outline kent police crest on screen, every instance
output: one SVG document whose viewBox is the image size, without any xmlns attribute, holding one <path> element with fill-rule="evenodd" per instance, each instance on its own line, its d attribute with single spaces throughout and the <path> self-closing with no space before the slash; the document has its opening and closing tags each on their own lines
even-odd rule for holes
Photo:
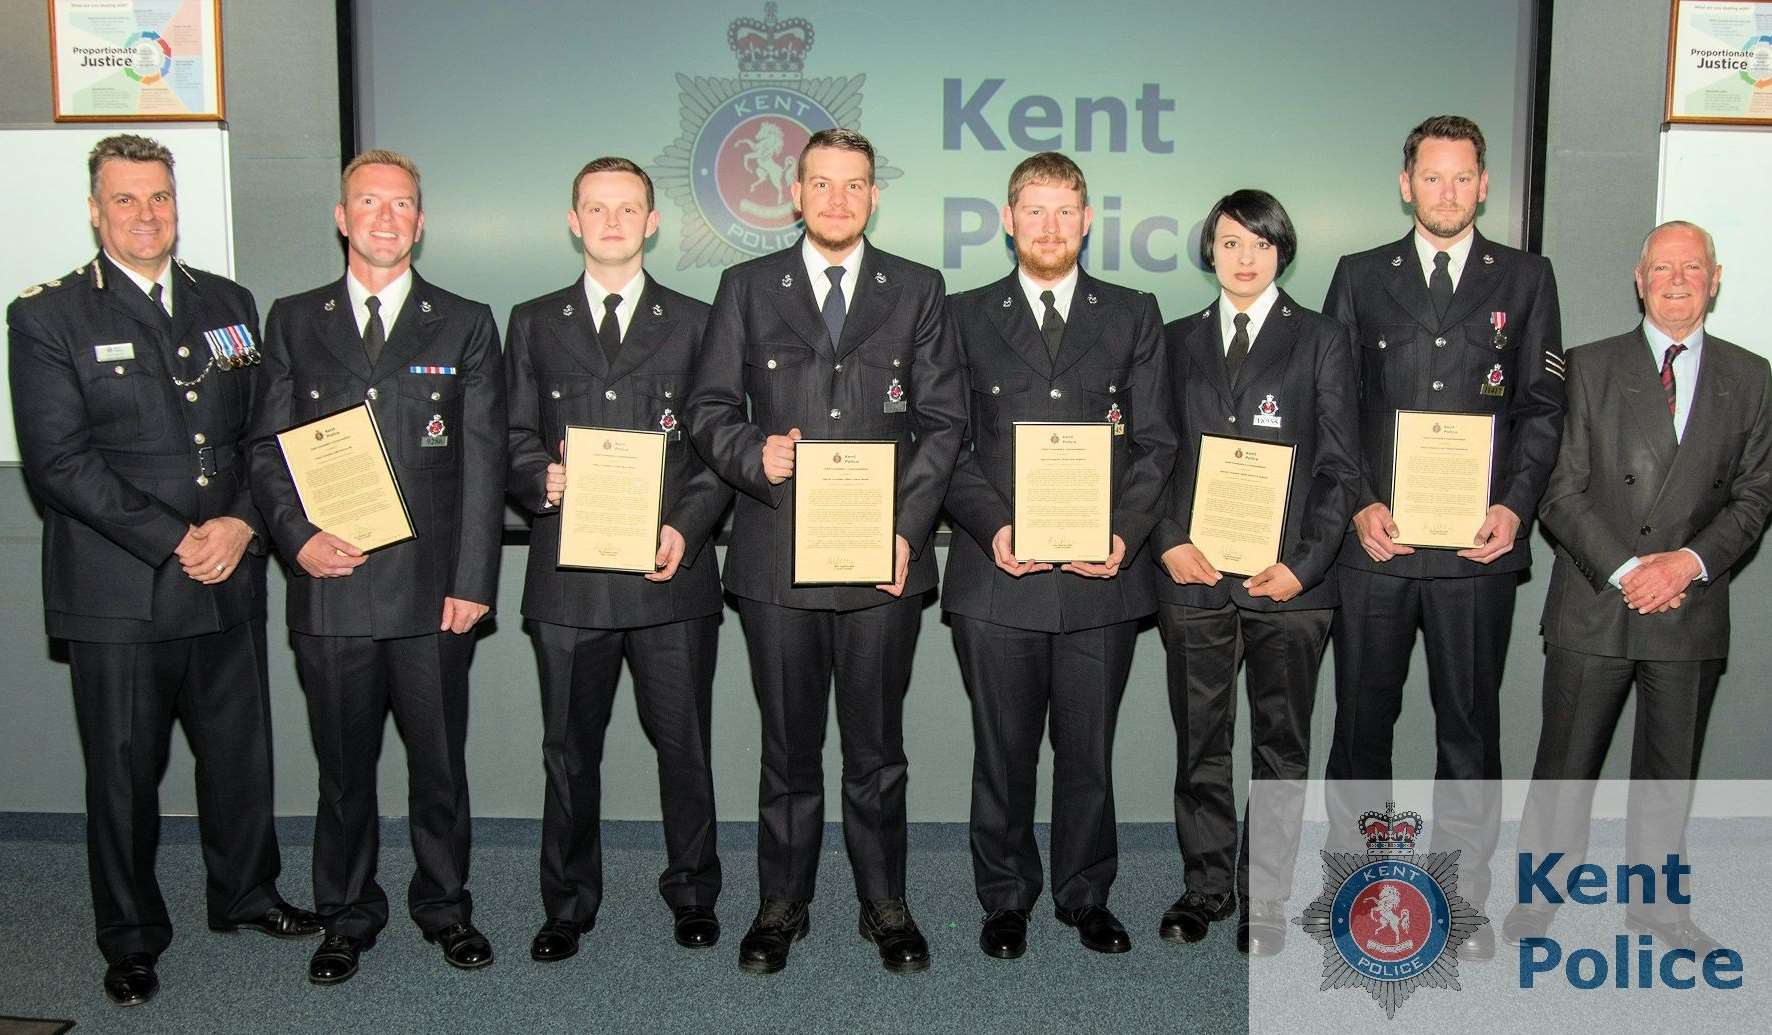
<svg viewBox="0 0 1772 1035">
<path fill-rule="evenodd" d="M 1004 95 L 1005 79 L 987 78 L 974 82 L 949 77 L 943 80 L 942 150 L 1004 151 L 1010 145 L 1021 151 L 1064 150 L 1078 157 L 1096 151 L 1127 154 L 1134 146 L 1148 154 L 1169 155 L 1175 151 L 1175 141 L 1165 137 L 1164 116 L 1176 111 L 1176 101 L 1163 96 L 1160 83 L 1143 83 L 1138 97 L 1078 96 L 1068 104 L 1044 94 Z M 1099 272 L 1117 272 L 1126 261 L 1145 272 L 1164 273 L 1178 270 L 1187 236 L 1178 219 L 1165 215 L 1147 216 L 1127 226 L 1119 195 L 1106 195 L 1096 203 L 1096 218 L 1083 264 Z M 950 196 L 943 199 L 942 268 L 960 268 L 964 248 L 1001 246 L 1000 199 Z"/>
<path fill-rule="evenodd" d="M 1560 971 L 1562 980 L 1575 989 L 1591 990 L 1603 987 L 1693 989 L 1701 981 L 1711 989 L 1730 990 L 1742 988 L 1743 961 L 1737 951 L 1719 946 L 1699 961 L 1692 949 L 1667 946 L 1648 934 L 1619 933 L 1608 949 L 1585 947 L 1567 949 L 1554 937 L 1529 937 L 1520 941 L 1519 987 L 1530 990 Z M 1684 906 L 1691 901 L 1685 883 L 1692 867 L 1670 852 L 1659 867 L 1644 863 L 1617 865 L 1611 875 L 1601 865 L 1585 863 L 1570 868 L 1561 888 L 1550 877 L 1565 855 L 1554 851 L 1540 857 L 1529 851 L 1518 855 L 1517 882 L 1519 905 L 1584 906 L 1666 902 Z"/>
</svg>

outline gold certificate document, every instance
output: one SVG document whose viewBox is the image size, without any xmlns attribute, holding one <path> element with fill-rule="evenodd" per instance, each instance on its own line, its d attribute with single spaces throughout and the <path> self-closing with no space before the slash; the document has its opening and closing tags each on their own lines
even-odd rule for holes
<svg viewBox="0 0 1772 1035">
<path fill-rule="evenodd" d="M 279 443 L 308 522 L 368 552 L 415 537 L 401 492 L 387 456 L 374 416 L 367 404 L 360 404 L 278 433 Z"/>
<path fill-rule="evenodd" d="M 1393 540 L 1407 546 L 1456 549 L 1471 549 L 1488 510 L 1495 418 L 1491 415 L 1413 411 L 1396 412 L 1391 512 L 1400 533 Z"/>
<path fill-rule="evenodd" d="M 877 585 L 895 581 L 896 442 L 802 439 L 795 443 L 792 579 L 794 585 Z"/>
<path fill-rule="evenodd" d="M 1201 436 L 1188 538 L 1220 573 L 1252 576 L 1279 561 L 1296 447 L 1291 445 L 1205 434 Z"/>
<path fill-rule="evenodd" d="M 566 430 L 564 463 L 567 469 L 567 487 L 561 503 L 560 532 L 557 562 L 558 567 L 648 573 L 655 571 L 661 518 L 667 435 L 663 432 L 569 426 Z"/>
<path fill-rule="evenodd" d="M 1013 475 L 1012 552 L 1017 561 L 1104 563 L 1112 552 L 1111 505 L 1113 423 L 1016 422 L 1013 437 Z"/>
</svg>

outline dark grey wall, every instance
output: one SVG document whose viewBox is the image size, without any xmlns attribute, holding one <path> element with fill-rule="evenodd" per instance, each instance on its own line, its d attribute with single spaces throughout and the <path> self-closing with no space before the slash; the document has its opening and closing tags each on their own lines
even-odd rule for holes
<svg viewBox="0 0 1772 1035">
<path fill-rule="evenodd" d="M 1552 78 L 1545 248 L 1558 267 L 1568 343 L 1585 341 L 1628 327 L 1637 317 L 1628 273 L 1654 210 L 1666 19 L 1664 5 L 1562 0 L 1556 4 L 1555 46 L 1566 62 Z M 225 11 L 238 275 L 261 303 L 339 275 L 340 257 L 330 219 L 339 165 L 333 0 L 230 0 Z M 0 784 L 0 810 L 80 811 L 82 770 L 63 665 L 42 635 L 38 571 L 39 522 L 17 469 L 0 469 L 0 653 L 7 660 L 0 681 L 0 754 L 9 775 Z M 500 598 L 504 614 L 478 647 L 469 753 L 478 815 L 536 815 L 540 808 L 539 720 L 534 663 L 514 610 L 521 594 L 522 548 L 506 548 Z M 971 749 L 966 703 L 947 629 L 933 607 L 927 611 L 906 718 L 913 817 L 954 821 L 966 816 Z M 1753 779 L 1767 775 L 1762 731 L 1772 724 L 1772 702 L 1758 690 L 1772 680 L 1772 654 L 1755 635 L 1772 611 L 1772 564 L 1750 564 L 1736 587 L 1738 645 L 1712 720 L 1704 776 Z M 1142 638 L 1117 737 L 1116 786 L 1123 820 L 1166 820 L 1174 756 L 1157 637 L 1148 631 Z M 733 819 L 754 816 L 759 726 L 738 624 L 730 614 L 721 636 L 714 750 L 721 815 Z M 1521 588 L 1504 692 L 1504 766 L 1510 776 L 1527 776 L 1538 736 L 1541 651 L 1536 627 L 1548 574 L 1548 549 L 1541 541 L 1539 572 Z M 48 124 L 47 29 L 41 4 L 0 6 L 0 124 Z M 280 813 L 312 813 L 314 772 L 303 703 L 279 619 L 273 617 L 271 663 Z M 657 816 L 654 762 L 624 685 L 610 729 L 605 774 L 606 813 L 613 819 Z M 1426 777 L 1432 774 L 1432 731 L 1423 666 L 1418 655 L 1398 738 L 1398 777 Z M 388 736 L 382 771 L 382 811 L 404 813 L 403 756 L 396 736 Z M 179 744 L 161 791 L 164 810 L 192 812 L 189 756 Z M 1313 772 L 1320 772 L 1334 710 L 1330 670 L 1325 666 L 1314 725 Z M 1599 78 L 1580 62 L 1593 38 L 1625 50 Z M 828 738 L 827 768 L 833 804 L 838 761 L 834 731 Z M 1238 723 L 1238 772 L 1246 773 L 1247 715 Z M 281 615 L 282 579 L 273 574 L 271 614 Z M 1621 775 L 1625 749 L 1617 749 L 1608 775 Z"/>
</svg>

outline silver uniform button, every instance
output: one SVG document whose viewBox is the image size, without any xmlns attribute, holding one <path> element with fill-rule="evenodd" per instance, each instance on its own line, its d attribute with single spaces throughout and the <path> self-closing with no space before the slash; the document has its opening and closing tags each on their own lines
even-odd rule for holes
<svg viewBox="0 0 1772 1035">
<path fill-rule="evenodd" d="M 842 418 L 842 411 L 838 408 L 832 408 L 829 412 L 830 419 L 839 420 Z"/>
<path fill-rule="evenodd" d="M 1055 387 L 1050 390 L 1049 394 L 1050 398 L 1057 400 L 1063 398 L 1063 393 L 1061 389 Z"/>
<path fill-rule="evenodd" d="M 205 444 L 207 440 L 205 434 L 201 432 L 193 434 L 193 439 L 194 443 L 201 446 Z"/>
<path fill-rule="evenodd" d="M 561 393 L 558 389 L 550 391 L 551 398 L 557 400 L 561 398 Z"/>
<path fill-rule="evenodd" d="M 126 367 L 122 365 L 118 365 L 114 367 L 114 374 L 121 376 L 126 374 Z"/>
<path fill-rule="evenodd" d="M 1445 348 L 1448 340 L 1443 337 L 1436 337 L 1434 343 L 1437 348 Z"/>
<path fill-rule="evenodd" d="M 319 399 L 321 394 L 318 389 L 310 389 L 309 394 L 310 399 Z"/>
<path fill-rule="evenodd" d="M 440 392 L 432 391 L 429 396 L 431 401 L 439 401 L 441 398 Z"/>
<path fill-rule="evenodd" d="M 1107 393 L 1111 395 L 1117 393 L 1117 385 L 1110 384 L 1107 388 Z"/>
<path fill-rule="evenodd" d="M 1440 380 L 1433 381 L 1431 386 L 1434 391 L 1442 391 L 1444 387 L 1444 382 Z"/>
<path fill-rule="evenodd" d="M 1000 385 L 993 385 L 991 388 L 991 395 L 1001 395 L 1001 389 Z"/>
<path fill-rule="evenodd" d="M 897 368 L 901 367 L 901 358 L 894 357 L 891 362 L 892 367 Z"/>
<path fill-rule="evenodd" d="M 369 400 L 373 401 L 379 399 L 379 394 L 378 389 L 372 387 L 367 390 L 366 396 Z"/>
<path fill-rule="evenodd" d="M 1377 348 L 1380 350 L 1384 350 L 1388 348 L 1388 344 L 1386 340 L 1381 338 L 1377 343 Z"/>
<path fill-rule="evenodd" d="M 605 391 L 604 396 L 607 401 L 614 401 L 618 399 L 618 395 L 616 391 L 611 389 Z"/>
<path fill-rule="evenodd" d="M 772 358 L 766 361 L 766 368 L 772 370 L 776 369 L 778 364 L 775 359 Z"/>
<path fill-rule="evenodd" d="M 194 390 L 188 390 L 185 394 L 185 399 L 189 402 L 196 403 L 199 398 L 199 393 Z"/>
<path fill-rule="evenodd" d="M 177 355 L 181 358 L 188 358 L 190 354 L 188 346 L 180 345 L 177 350 Z"/>
<path fill-rule="evenodd" d="M 667 388 L 663 393 L 664 398 L 669 399 L 673 398 L 673 391 Z"/>
<path fill-rule="evenodd" d="M 200 487 L 206 487 L 209 482 L 209 478 L 205 475 L 199 475 L 195 480 L 197 485 Z"/>
<path fill-rule="evenodd" d="M 1230 415 L 1226 418 L 1228 423 L 1233 424 L 1237 423 L 1237 419 L 1234 415 Z"/>
</svg>

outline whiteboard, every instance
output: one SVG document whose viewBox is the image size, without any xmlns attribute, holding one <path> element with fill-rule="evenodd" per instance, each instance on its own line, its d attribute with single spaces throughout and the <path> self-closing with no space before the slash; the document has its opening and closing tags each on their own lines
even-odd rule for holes
<svg viewBox="0 0 1772 1035">
<path fill-rule="evenodd" d="M 191 265 L 231 277 L 234 269 L 228 132 L 217 125 L 135 124 L 126 125 L 0 128 L 0 149 L 7 155 L 9 247 L 0 250 L 0 295 L 8 304 L 24 287 L 62 276 L 93 258 L 99 248 L 89 220 L 87 156 L 96 141 L 118 132 L 131 132 L 158 140 L 173 151 L 179 210 L 178 255 Z M 16 464 L 20 460 L 8 387 L 0 382 L 0 463 Z M 0 361 L 9 361 L 9 332 L 0 332 Z"/>
<path fill-rule="evenodd" d="M 1766 188 L 1772 168 L 1772 130 L 1721 126 L 1674 126 L 1663 131 L 1661 145 L 1661 171 L 1657 205 L 1657 223 L 1678 218 L 1696 223 L 1712 233 L 1722 270 L 1721 289 L 1705 329 L 1761 355 L 1772 359 L 1772 328 L 1767 321 L 1767 300 L 1772 294 L 1772 192 Z"/>
</svg>

